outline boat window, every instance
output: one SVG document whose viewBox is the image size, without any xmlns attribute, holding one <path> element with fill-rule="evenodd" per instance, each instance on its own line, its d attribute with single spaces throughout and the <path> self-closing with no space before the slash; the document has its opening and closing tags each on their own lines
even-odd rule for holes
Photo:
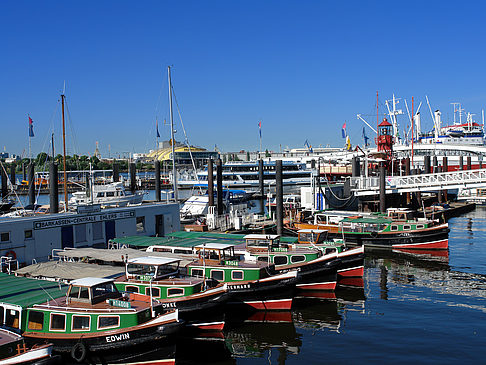
<svg viewBox="0 0 486 365">
<path fill-rule="evenodd" d="M 259 260 L 257 261 L 268 262 L 269 258 L 268 260 L 268 256 L 260 256 L 256 259 Z"/>
<path fill-rule="evenodd" d="M 55 331 L 65 331 L 66 325 L 65 327 L 66 321 L 66 315 L 64 314 L 55 313 L 51 313 L 50 320 L 50 330 Z"/>
<path fill-rule="evenodd" d="M 32 239 L 33 237 L 33 231 L 31 230 L 25 230 L 24 233 L 24 238 L 25 240 L 29 239 Z"/>
<path fill-rule="evenodd" d="M 232 276 L 232 280 L 243 280 L 243 272 L 244 271 L 234 270 L 231 275 Z"/>
<path fill-rule="evenodd" d="M 137 232 L 145 232 L 145 218 L 144 216 L 142 217 L 137 217 L 136 220 L 136 224 Z"/>
<path fill-rule="evenodd" d="M 79 297 L 79 293 L 80 289 L 79 287 L 72 286 L 74 287 L 71 287 L 71 289 L 69 293 L 69 297 L 72 298 L 77 298 Z"/>
<path fill-rule="evenodd" d="M 404 225 L 403 228 L 403 230 L 410 230 L 411 228 L 411 226 L 409 225 Z"/>
<path fill-rule="evenodd" d="M 106 197 L 114 197 L 115 196 L 115 192 L 106 192 Z"/>
<path fill-rule="evenodd" d="M 42 330 L 43 328 L 44 317 L 44 313 L 40 311 L 31 311 L 29 312 L 28 323 L 28 329 L 33 330 Z"/>
<path fill-rule="evenodd" d="M 149 309 L 142 311 L 137 314 L 137 316 L 138 324 L 142 324 L 150 320 L 151 318 L 151 313 L 150 309 Z"/>
<path fill-rule="evenodd" d="M 90 316 L 78 315 L 73 315 L 72 320 L 72 330 L 75 331 L 85 331 L 90 330 Z"/>
<path fill-rule="evenodd" d="M 416 229 L 423 229 L 424 227 L 424 225 L 422 224 L 418 225 L 416 225 Z"/>
<path fill-rule="evenodd" d="M 220 281 L 224 280 L 224 271 L 222 270 L 211 270 L 211 276 L 209 276 L 213 279 Z"/>
<path fill-rule="evenodd" d="M 1 233 L 0 234 L 0 241 L 3 242 L 9 242 L 10 240 L 10 232 L 3 232 Z"/>
<path fill-rule="evenodd" d="M 9 327 L 15 328 L 19 328 L 19 321 L 20 315 L 19 311 L 11 309 L 7 309 L 6 311 L 5 318 L 5 325 Z"/>
<path fill-rule="evenodd" d="M 155 266 L 151 265 L 132 264 L 128 264 L 127 269 L 128 273 L 131 275 L 147 275 L 154 276 L 155 274 Z"/>
<path fill-rule="evenodd" d="M 305 256 L 303 255 L 292 255 L 291 258 L 291 263 L 293 263 L 304 262 L 305 260 Z"/>
<path fill-rule="evenodd" d="M 98 317 L 98 329 L 100 329 L 115 328 L 119 326 L 119 322 L 120 320 L 119 316 L 105 316 L 103 315 Z"/>
<path fill-rule="evenodd" d="M 288 259 L 287 256 L 274 256 L 273 261 L 275 265 L 284 265 L 288 263 Z"/>
<path fill-rule="evenodd" d="M 3 306 L 0 306 L 0 325 L 1 327 L 4 323 L 4 314 L 5 310 Z"/>
<path fill-rule="evenodd" d="M 151 288 L 152 297 L 156 297 L 157 298 L 161 296 L 160 293 L 160 288 L 156 288 L 152 287 L 152 288 L 147 287 L 146 289 L 145 287 L 145 293 L 146 295 L 150 295 L 150 290 Z"/>
<path fill-rule="evenodd" d="M 92 288 L 93 293 L 93 297 L 96 297 L 113 293 L 117 293 L 117 289 L 116 288 L 112 282 L 107 282 L 109 283 L 105 283 L 99 284 L 97 285 Z"/>
<path fill-rule="evenodd" d="M 136 286 L 126 286 L 125 289 L 125 291 L 134 293 L 138 293 L 139 292 L 139 288 Z"/>
<path fill-rule="evenodd" d="M 201 269 L 192 269 L 191 274 L 193 276 L 199 277 L 203 277 L 204 276 L 203 274 L 203 270 Z"/>
<path fill-rule="evenodd" d="M 191 254 L 192 252 L 192 250 L 190 249 L 174 249 L 174 251 L 173 252 L 177 254 Z"/>
<path fill-rule="evenodd" d="M 184 289 L 180 288 L 169 288 L 167 291 L 167 296 L 169 297 L 180 296 L 184 294 Z"/>
<path fill-rule="evenodd" d="M 105 197 L 104 196 L 104 192 L 98 192 L 97 194 L 97 198 Z"/>
<path fill-rule="evenodd" d="M 92 224 L 93 240 L 99 240 L 103 239 L 103 228 L 102 222 L 96 222 Z"/>
<path fill-rule="evenodd" d="M 398 231 L 398 226 L 396 225 L 392 225 L 390 229 L 392 231 Z"/>
</svg>

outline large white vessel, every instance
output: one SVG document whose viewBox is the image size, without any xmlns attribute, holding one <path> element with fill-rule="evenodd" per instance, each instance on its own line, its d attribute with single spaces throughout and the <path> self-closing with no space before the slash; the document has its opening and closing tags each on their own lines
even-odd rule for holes
<svg viewBox="0 0 486 365">
<path fill-rule="evenodd" d="M 238 187 L 258 187 L 259 183 L 259 164 L 256 160 L 255 162 L 230 162 L 223 164 L 222 171 L 222 183 L 224 187 L 234 188 Z M 306 163 L 298 163 L 291 161 L 283 161 L 282 165 L 283 185 L 294 185 L 309 184 L 312 170 L 306 167 Z M 275 184 L 276 161 L 264 161 L 264 181 L 266 186 Z M 196 184 L 208 184 L 208 171 L 205 169 L 197 173 L 197 179 L 191 180 L 183 180 L 177 183 L 182 186 L 193 186 Z M 213 171 L 214 177 L 213 181 L 216 185 L 216 167 Z"/>
<path fill-rule="evenodd" d="M 73 193 L 69 201 L 69 206 L 76 209 L 78 205 L 94 204 L 99 204 L 104 207 L 124 207 L 128 205 L 138 205 L 142 203 L 145 191 L 136 191 L 135 193 L 127 192 L 122 182 L 115 182 L 101 185 L 92 185 L 91 189 L 86 189 L 88 190 Z"/>
</svg>

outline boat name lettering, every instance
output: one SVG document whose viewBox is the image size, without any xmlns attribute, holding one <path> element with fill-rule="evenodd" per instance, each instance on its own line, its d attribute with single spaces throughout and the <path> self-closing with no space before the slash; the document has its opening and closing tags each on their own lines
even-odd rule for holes
<svg viewBox="0 0 486 365">
<path fill-rule="evenodd" d="M 114 220 L 135 217 L 135 211 L 131 210 L 129 211 L 125 211 L 109 213 L 88 215 L 63 218 L 59 219 L 36 221 L 32 224 L 35 230 L 51 228 L 77 224 L 88 223 L 100 222 L 110 220 Z"/>
<path fill-rule="evenodd" d="M 119 300 L 115 299 L 110 299 L 109 302 L 110 305 L 112 306 L 124 308 L 131 308 L 131 303 L 129 302 Z"/>
<path fill-rule="evenodd" d="M 106 336 L 105 338 L 107 343 L 116 342 L 122 340 L 126 340 L 130 339 L 130 337 L 129 333 L 122 333 L 124 334 L 116 335 Z"/>
<path fill-rule="evenodd" d="M 238 266 L 239 262 L 236 260 L 226 260 L 225 263 L 226 265 L 233 266 Z"/>
<path fill-rule="evenodd" d="M 230 288 L 233 289 L 249 289 L 250 287 L 250 285 L 248 284 L 239 284 L 235 285 L 231 285 Z"/>
<path fill-rule="evenodd" d="M 164 309 L 169 308 L 176 308 L 176 303 L 172 302 L 168 303 L 162 303 L 162 306 Z"/>
<path fill-rule="evenodd" d="M 137 279 L 143 281 L 150 281 L 154 278 L 150 275 L 138 275 Z"/>
<path fill-rule="evenodd" d="M 286 248 L 274 248 L 273 251 L 278 252 L 286 252 L 289 250 Z"/>
</svg>

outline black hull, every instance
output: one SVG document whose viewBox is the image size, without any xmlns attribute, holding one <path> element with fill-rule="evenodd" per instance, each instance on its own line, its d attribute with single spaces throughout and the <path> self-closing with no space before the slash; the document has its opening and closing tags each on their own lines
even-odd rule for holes
<svg viewBox="0 0 486 365">
<path fill-rule="evenodd" d="M 449 228 L 436 229 L 438 230 L 423 231 L 415 233 L 410 232 L 388 233 L 379 233 L 374 236 L 370 234 L 346 233 L 344 236 L 345 244 L 369 247 L 392 248 L 393 246 L 400 245 L 426 244 L 432 242 L 447 240 L 449 235 Z"/>
<path fill-rule="evenodd" d="M 184 325 L 183 321 L 173 323 L 163 324 L 157 327 L 147 327 L 140 329 L 113 332 L 110 335 L 110 331 L 104 332 L 95 337 L 82 337 L 57 339 L 48 337 L 48 341 L 54 345 L 53 350 L 60 353 L 67 352 L 71 352 L 74 346 L 81 343 L 87 352 L 92 352 L 114 350 L 134 346 L 138 346 L 150 342 L 164 340 L 181 329 Z M 35 338 L 29 338 L 27 334 L 25 337 L 27 343 L 34 343 L 39 341 Z"/>
<path fill-rule="evenodd" d="M 178 309 L 179 313 L 179 318 L 185 319 L 185 315 L 189 315 L 193 312 L 207 312 L 217 310 L 223 306 L 227 302 L 231 295 L 226 292 L 210 296 L 203 296 L 196 298 L 192 299 L 168 301 L 162 301 L 161 307 L 166 310 Z"/>
</svg>

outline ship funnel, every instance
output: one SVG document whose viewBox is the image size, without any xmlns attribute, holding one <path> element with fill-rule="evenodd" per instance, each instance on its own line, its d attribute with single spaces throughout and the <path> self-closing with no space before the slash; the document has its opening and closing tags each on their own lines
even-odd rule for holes
<svg viewBox="0 0 486 365">
<path fill-rule="evenodd" d="M 434 122 L 435 128 L 435 135 L 437 141 L 439 134 L 441 127 L 441 114 L 440 110 L 436 110 L 434 113 L 434 118 L 435 118 Z"/>
<path fill-rule="evenodd" d="M 421 121 L 420 112 L 417 112 L 414 117 L 415 129 L 416 138 L 417 140 L 420 138 L 421 130 Z"/>
</svg>

